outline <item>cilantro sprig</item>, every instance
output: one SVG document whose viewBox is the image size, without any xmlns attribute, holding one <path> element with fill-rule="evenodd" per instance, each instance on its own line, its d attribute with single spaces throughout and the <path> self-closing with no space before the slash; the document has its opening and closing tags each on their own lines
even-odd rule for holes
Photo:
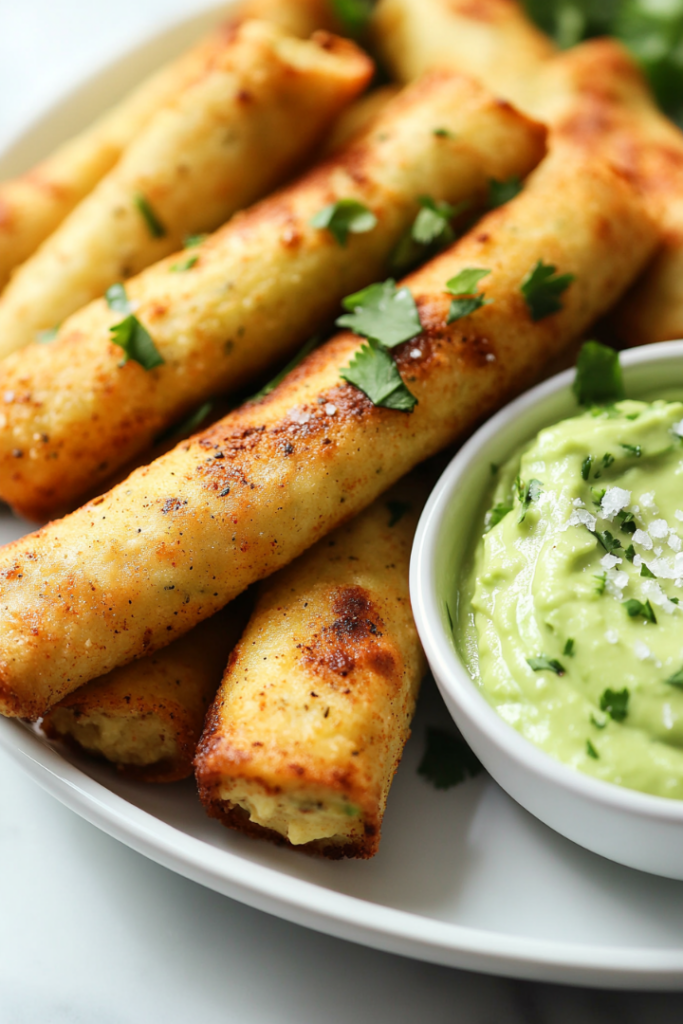
<svg viewBox="0 0 683 1024">
<path fill-rule="evenodd" d="M 104 295 L 110 310 L 127 314 L 124 319 L 110 327 L 111 341 L 122 348 L 125 356 L 119 365 L 123 366 L 129 361 L 135 361 L 148 371 L 164 363 L 164 359 L 156 348 L 153 340 L 145 328 L 133 313 L 123 284 L 113 284 Z"/>
<path fill-rule="evenodd" d="M 517 492 L 521 505 L 521 512 L 518 521 L 520 523 L 524 521 L 527 513 L 533 503 L 538 501 L 543 489 L 542 482 L 534 478 L 525 485 L 518 476 L 516 483 Z"/>
<path fill-rule="evenodd" d="M 560 297 L 575 279 L 575 275 L 570 273 L 556 274 L 557 267 L 551 264 L 546 264 L 540 258 L 535 265 L 527 274 L 520 285 L 520 289 L 532 319 L 535 323 L 563 309 Z"/>
<path fill-rule="evenodd" d="M 369 339 L 355 354 L 347 367 L 340 371 L 340 377 L 363 392 L 374 405 L 402 412 L 411 413 L 417 404 L 417 400 L 402 380 L 395 362 L 387 351 L 373 339 Z"/>
<path fill-rule="evenodd" d="M 679 688 L 683 688 L 683 667 L 665 680 L 666 684 Z"/>
<path fill-rule="evenodd" d="M 517 175 L 505 180 L 489 179 L 489 189 L 488 204 L 490 208 L 496 208 L 505 204 L 521 192 L 523 186 L 521 180 Z"/>
<path fill-rule="evenodd" d="M 485 305 L 490 304 L 491 300 L 487 299 L 483 293 L 477 292 L 478 282 L 491 273 L 490 269 L 484 268 L 465 268 L 446 283 L 446 287 L 451 294 L 455 296 L 450 306 L 446 322 L 449 324 L 469 315 Z"/>
<path fill-rule="evenodd" d="M 656 624 L 657 620 L 651 604 L 649 600 L 644 603 L 635 598 L 631 598 L 622 602 L 629 616 L 633 618 L 641 616 L 651 623 Z"/>
<path fill-rule="evenodd" d="M 456 234 L 451 222 L 461 213 L 470 207 L 471 202 L 464 200 L 454 205 L 444 201 L 438 201 L 426 194 L 417 198 L 421 208 L 412 225 L 399 242 L 391 258 L 391 267 L 396 271 L 405 271 L 448 245 L 455 240 Z"/>
<path fill-rule="evenodd" d="M 421 334 L 422 327 L 416 305 L 410 290 L 405 287 L 397 289 L 393 278 L 381 283 L 374 284 L 344 299 L 342 305 L 348 312 L 337 319 L 336 324 L 374 341 L 385 348 L 392 348 Z"/>
<path fill-rule="evenodd" d="M 350 198 L 346 198 L 327 205 L 312 217 L 310 221 L 311 226 L 320 229 L 327 229 L 333 236 L 340 246 L 346 247 L 349 234 L 362 234 L 372 231 L 378 223 L 376 215 L 366 206 L 357 200 Z"/>
<path fill-rule="evenodd" d="M 476 756 L 463 739 L 438 728 L 428 727 L 426 747 L 417 771 L 438 789 L 448 789 L 480 774 L 484 769 Z"/>
<path fill-rule="evenodd" d="M 163 238 L 167 233 L 165 226 L 159 218 L 148 199 L 141 193 L 136 193 L 133 197 L 133 201 L 135 205 L 145 222 L 150 235 L 154 238 Z"/>
<path fill-rule="evenodd" d="M 551 659 L 544 655 L 538 656 L 526 659 L 527 663 L 534 672 L 545 671 L 550 671 L 559 676 L 565 675 L 566 671 L 562 664 L 556 659 Z"/>
<path fill-rule="evenodd" d="M 600 698 L 600 709 L 608 714 L 614 721 L 621 722 L 627 717 L 630 694 L 628 688 L 617 691 L 607 688 L 602 694 Z"/>
<path fill-rule="evenodd" d="M 576 366 L 576 375 L 572 388 L 579 404 L 583 406 L 610 404 L 625 399 L 625 390 L 618 352 L 596 341 L 588 341 L 581 347 Z"/>
</svg>

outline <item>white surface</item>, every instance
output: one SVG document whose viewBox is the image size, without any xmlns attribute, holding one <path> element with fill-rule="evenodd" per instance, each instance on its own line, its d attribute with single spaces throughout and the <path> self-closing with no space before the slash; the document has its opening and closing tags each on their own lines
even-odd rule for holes
<svg viewBox="0 0 683 1024">
<path fill-rule="evenodd" d="M 518 1022 L 621 1021 L 666 1024 L 680 1019 L 680 997 L 596 994 L 482 978 L 381 954 L 309 932 L 253 911 L 163 870 L 100 833 L 44 795 L 0 753 L 0 1020 L 12 1022 L 132 1022 L 162 1019 L 170 1024 L 191 1018 L 206 1021 L 401 1021 Z M 30 0 L 10 8 L 5 0 L 0 9 L 0 146 L 30 113 L 50 101 L 57 86 L 71 82 L 134 40 L 138 30 L 164 23 L 172 13 L 198 9 L 189 2 L 119 0 L 115 6 L 101 2 Z M 485 854 L 497 857 L 497 869 L 512 899 L 510 911 L 515 922 L 534 927 L 542 902 L 555 894 L 539 892 L 532 872 L 513 877 L 504 845 L 497 850 L 486 844 L 486 831 L 464 830 L 446 816 L 441 831 L 442 859 L 467 850 L 475 866 Z M 665 883 L 655 879 L 642 900 L 643 942 L 651 941 L 646 915 L 654 906 L 662 924 L 679 945 L 681 914 Z M 590 912 L 577 914 L 568 929 L 577 937 L 594 931 L 607 898 L 618 923 L 621 899 L 612 887 L 613 871 L 605 871 L 595 883 Z M 499 818 L 496 803 L 540 827 L 482 780 L 444 797 L 449 801 L 483 797 Z M 403 866 L 415 887 L 440 906 L 444 895 L 439 879 L 413 869 L 410 861 Z M 585 854 L 566 844 L 580 859 L 569 859 L 570 874 L 580 875 Z M 421 834 L 413 836 L 413 857 L 420 852 Z M 547 863 L 555 861 L 558 849 L 551 843 Z M 461 893 L 465 907 L 471 894 Z"/>
<path fill-rule="evenodd" d="M 612 785 L 570 769 L 533 745 L 502 719 L 484 697 L 455 648 L 446 618 L 445 601 L 455 607 L 455 585 L 475 538 L 459 526 L 479 510 L 491 485 L 489 466 L 503 464 L 542 429 L 578 412 L 572 389 L 575 373 L 569 369 L 521 396 L 482 426 L 455 456 L 434 489 L 420 521 L 411 560 L 411 599 L 420 636 L 440 691 L 459 728 L 490 773 L 509 794 L 541 820 L 570 839 L 621 864 L 683 881 L 683 804 Z M 683 341 L 673 341 L 625 352 L 621 358 L 627 395 L 635 399 L 673 388 L 683 388 Z"/>
</svg>

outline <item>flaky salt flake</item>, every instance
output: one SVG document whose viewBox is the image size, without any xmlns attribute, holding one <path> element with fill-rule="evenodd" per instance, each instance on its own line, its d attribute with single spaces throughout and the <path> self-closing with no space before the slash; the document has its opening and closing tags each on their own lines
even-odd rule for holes
<svg viewBox="0 0 683 1024">
<path fill-rule="evenodd" d="M 419 348 L 415 348 L 410 351 L 410 357 L 413 359 L 417 359 L 421 358 L 422 354 L 421 350 Z"/>
<path fill-rule="evenodd" d="M 600 511 L 601 517 L 611 521 L 617 513 L 627 507 L 631 499 L 631 492 L 625 489 L 618 487 L 611 487 L 606 490 L 600 505 Z"/>
<path fill-rule="evenodd" d="M 326 403 L 324 407 L 325 413 L 330 416 L 334 416 L 337 412 L 337 407 L 331 403 Z"/>
<path fill-rule="evenodd" d="M 613 645 L 619 643 L 619 636 L 616 630 L 611 629 L 606 631 L 604 635 L 606 642 Z"/>
<path fill-rule="evenodd" d="M 654 508 L 654 492 L 648 492 L 640 496 L 642 497 L 640 500 L 644 508 Z"/>
<path fill-rule="evenodd" d="M 660 518 L 653 521 L 648 527 L 648 532 L 653 539 L 664 539 L 668 534 L 669 530 L 669 526 L 666 520 Z"/>
<path fill-rule="evenodd" d="M 584 502 L 580 497 L 575 497 L 577 498 L 573 499 L 572 504 L 574 508 L 580 508 L 585 507 L 585 503 Z"/>
<path fill-rule="evenodd" d="M 649 647 L 642 641 L 639 640 L 635 642 L 633 647 L 634 653 L 639 660 L 644 661 L 651 657 L 651 652 Z"/>
<path fill-rule="evenodd" d="M 635 568 L 639 569 L 642 565 L 643 564 L 643 560 L 641 556 L 637 554 L 636 554 L 633 559 L 633 564 Z"/>
<path fill-rule="evenodd" d="M 679 521 L 683 522 L 683 510 L 676 510 L 674 513 L 676 519 Z"/>
<path fill-rule="evenodd" d="M 676 610 L 677 606 L 671 602 L 663 591 L 659 583 L 651 579 L 645 579 L 642 583 L 642 591 L 645 596 L 652 604 L 656 605 L 666 613 L 671 614 Z"/>
<path fill-rule="evenodd" d="M 597 522 L 596 517 L 590 514 L 586 509 L 576 508 L 571 514 L 567 523 L 567 527 L 572 526 L 586 526 L 590 532 L 595 532 Z"/>
<path fill-rule="evenodd" d="M 633 533 L 632 538 L 634 544 L 638 544 L 646 550 L 651 550 L 653 547 L 653 542 L 648 533 L 639 529 Z"/>
<path fill-rule="evenodd" d="M 672 432 L 678 436 L 683 437 L 683 419 L 672 426 Z"/>
<path fill-rule="evenodd" d="M 622 559 L 610 553 L 607 553 L 601 558 L 600 563 L 603 568 L 607 569 L 611 569 L 618 565 L 622 563 Z"/>
<path fill-rule="evenodd" d="M 299 424 L 307 424 L 311 419 L 311 413 L 300 407 L 295 407 L 289 412 L 290 419 Z"/>
</svg>

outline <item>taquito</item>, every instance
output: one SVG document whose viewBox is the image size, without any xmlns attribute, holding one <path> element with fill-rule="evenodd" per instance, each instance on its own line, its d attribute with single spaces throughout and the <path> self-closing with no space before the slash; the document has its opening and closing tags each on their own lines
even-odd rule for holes
<svg viewBox="0 0 683 1024">
<path fill-rule="evenodd" d="M 276 360 L 285 358 L 332 319 L 343 297 L 384 275 L 391 255 L 418 212 L 421 193 L 455 204 L 485 197 L 489 179 L 527 173 L 544 153 L 544 130 L 463 77 L 439 71 L 416 83 L 391 101 L 366 134 L 285 189 L 240 214 L 191 252 L 198 258 L 185 273 L 172 270 L 183 256 L 173 255 L 126 282 L 127 295 L 138 322 L 147 331 L 163 364 L 149 370 L 133 360 L 124 363 L 122 348 L 111 340 L 110 330 L 127 318 L 101 298 L 69 318 L 50 345 L 31 345 L 0 362 L 0 497 L 29 518 L 42 519 L 56 514 L 151 444 L 152 439 L 213 394 L 242 387 Z M 349 233 L 344 244 L 328 230 L 311 224 L 313 217 L 335 202 L 350 199 L 362 204 L 376 219 L 365 233 Z"/>
<path fill-rule="evenodd" d="M 408 737 L 418 691 L 427 667 L 411 613 L 408 582 L 411 545 L 425 493 L 419 483 L 410 478 L 395 487 L 352 521 L 337 530 L 262 584 L 257 606 L 231 659 L 209 715 L 195 763 L 200 795 L 208 813 L 234 829 L 330 857 L 370 857 L 377 852 L 388 792 Z"/>
<path fill-rule="evenodd" d="M 318 28 L 332 28 L 335 22 L 326 0 L 250 0 L 230 12 L 227 22 L 185 54 L 155 72 L 119 103 L 77 136 L 61 146 L 39 164 L 19 177 L 0 183 L 0 290 L 4 287 L 12 270 L 30 256 L 72 210 L 112 168 L 128 145 L 161 107 L 174 102 L 187 86 L 203 74 L 213 59 L 225 46 L 233 26 L 248 17 L 272 20 L 289 33 L 305 37 Z"/>
<path fill-rule="evenodd" d="M 327 533 L 364 508 L 419 462 L 458 438 L 514 394 L 537 380 L 546 365 L 610 308 L 641 269 L 656 244 L 657 232 L 636 189 L 595 154 L 558 152 L 542 163 L 516 198 L 485 216 L 461 241 L 403 281 L 419 308 L 423 332 L 391 351 L 395 365 L 418 402 L 411 414 L 374 405 L 361 390 L 339 378 L 362 347 L 358 336 L 344 331 L 316 350 L 267 397 L 238 409 L 76 512 L 0 549 L 0 708 L 4 714 L 35 718 L 82 683 L 166 644 L 218 610 L 252 583 L 283 567 Z M 541 261 L 574 279 L 563 290 L 561 308 L 538 318 L 523 291 Z M 489 269 L 484 291 L 488 304 L 447 324 L 452 301 L 446 283 L 469 267 Z"/>
<path fill-rule="evenodd" d="M 52 739 L 65 741 L 74 748 L 112 762 L 122 774 L 141 781 L 158 783 L 176 781 L 192 775 L 192 764 L 208 708 L 216 693 L 228 658 L 247 620 L 248 608 L 244 599 L 239 599 L 160 651 L 115 670 L 79 688 L 51 710 L 41 723 L 43 731 Z"/>
<path fill-rule="evenodd" d="M 373 73 L 373 63 L 354 45 L 320 32 L 310 41 L 298 40 L 265 21 L 249 21 L 236 28 L 230 43 L 218 54 L 204 76 L 184 90 L 176 102 L 161 109 L 127 148 L 120 161 L 16 272 L 0 298 L 0 358 L 36 340 L 41 331 L 48 330 L 119 282 L 182 248 L 185 237 L 214 231 L 236 212 L 259 199 L 300 169 L 328 132 L 330 121 L 365 89 Z M 177 260 L 176 272 L 183 273 L 193 265 L 193 253 Z"/>
</svg>

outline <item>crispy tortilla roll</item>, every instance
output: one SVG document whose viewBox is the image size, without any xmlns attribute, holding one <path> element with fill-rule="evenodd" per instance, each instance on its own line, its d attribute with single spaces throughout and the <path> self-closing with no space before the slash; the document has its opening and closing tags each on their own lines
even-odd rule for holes
<svg viewBox="0 0 683 1024">
<path fill-rule="evenodd" d="M 387 67 L 400 82 L 409 82 L 435 67 L 456 69 L 480 79 L 493 91 L 516 102 L 525 96 L 524 80 L 534 74 L 557 50 L 549 38 L 532 24 L 520 6 L 511 0 L 379 0 L 373 15 L 373 38 L 377 49 Z"/>
<path fill-rule="evenodd" d="M 184 89 L 202 75 L 229 40 L 232 27 L 249 17 L 272 21 L 291 34 L 306 37 L 318 28 L 331 29 L 335 25 L 325 0 L 249 0 L 230 14 L 227 23 L 178 59 L 163 67 L 147 79 L 116 106 L 75 138 L 61 146 L 45 160 L 21 176 L 0 184 L 0 290 L 4 287 L 14 267 L 26 260 L 74 208 L 114 166 L 127 146 L 163 106 L 175 102 Z"/>
<path fill-rule="evenodd" d="M 123 774 L 147 782 L 170 782 L 185 778 L 192 774 L 192 764 L 208 708 L 216 693 L 228 658 L 246 622 L 247 610 L 244 600 L 240 599 L 155 654 L 131 663 L 85 685 L 60 702 L 42 721 L 42 729 L 51 739 L 64 740 L 71 746 L 114 763 Z"/>
<path fill-rule="evenodd" d="M 411 613 L 408 584 L 410 550 L 422 502 L 421 489 L 406 481 L 263 584 L 258 604 L 239 645 L 231 657 L 197 753 L 196 770 L 201 799 L 209 813 L 235 829 L 332 857 L 370 857 L 377 852 L 388 792 L 409 734 L 418 688 L 427 668 Z"/>
<path fill-rule="evenodd" d="M 233 39 L 203 77 L 183 92 L 177 102 L 160 110 L 125 152 L 118 164 L 16 273 L 0 299 L 0 358 L 35 340 L 39 331 L 51 328 L 104 292 L 110 285 L 130 277 L 182 247 L 185 237 L 216 230 L 236 211 L 256 201 L 292 175 L 327 133 L 329 121 L 364 89 L 372 74 L 372 63 L 357 47 L 322 33 L 308 43 L 287 35 L 267 22 L 250 21 L 235 30 Z M 179 269 L 192 262 L 191 254 L 175 264 Z"/>
<path fill-rule="evenodd" d="M 536 164 L 544 152 L 544 129 L 497 101 L 468 78 L 444 72 L 428 76 L 392 100 L 367 134 L 284 190 L 237 216 L 193 251 L 198 261 L 184 273 L 171 272 L 178 255 L 153 266 L 125 285 L 137 318 L 150 335 L 165 364 L 148 371 L 132 359 L 122 366 L 122 349 L 109 339 L 109 329 L 124 317 L 99 299 L 68 319 L 51 345 L 34 345 L 11 355 L 0 364 L 0 496 L 27 516 L 39 519 L 54 515 L 149 445 L 152 439 L 212 394 L 245 385 L 277 359 L 283 359 L 334 317 L 342 298 L 386 274 L 389 258 L 419 211 L 418 196 L 425 194 L 453 203 L 486 196 L 489 178 L 523 174 Z M 375 215 L 375 225 L 340 242 L 329 229 L 310 224 L 314 216 L 341 199 L 356 199 Z"/>
<path fill-rule="evenodd" d="M 374 89 L 356 101 L 343 112 L 337 120 L 331 133 L 327 140 L 323 151 L 324 155 L 335 153 L 347 145 L 356 137 L 367 131 L 374 120 L 379 116 L 390 101 L 395 98 L 400 89 L 398 85 L 387 85 Z"/>
<path fill-rule="evenodd" d="M 612 305 L 652 254 L 657 234 L 639 195 L 627 180 L 594 156 L 557 151 L 533 173 L 521 194 L 483 219 L 453 247 L 405 280 L 419 308 L 424 333 L 391 351 L 396 365 L 418 402 L 411 414 L 376 406 L 358 389 L 339 378 L 362 347 L 358 336 L 343 332 L 315 351 L 266 398 L 241 408 L 74 513 L 0 549 L 0 708 L 4 714 L 35 718 L 85 681 L 161 647 L 219 609 L 254 582 L 290 562 L 321 537 L 363 509 L 416 464 L 453 441 L 515 393 L 537 380 L 545 366 Z M 541 260 L 575 279 L 563 289 L 559 310 L 535 319 L 520 287 Z M 445 284 L 465 268 L 489 268 L 483 289 L 489 304 L 447 325 L 452 298 Z"/>
</svg>

